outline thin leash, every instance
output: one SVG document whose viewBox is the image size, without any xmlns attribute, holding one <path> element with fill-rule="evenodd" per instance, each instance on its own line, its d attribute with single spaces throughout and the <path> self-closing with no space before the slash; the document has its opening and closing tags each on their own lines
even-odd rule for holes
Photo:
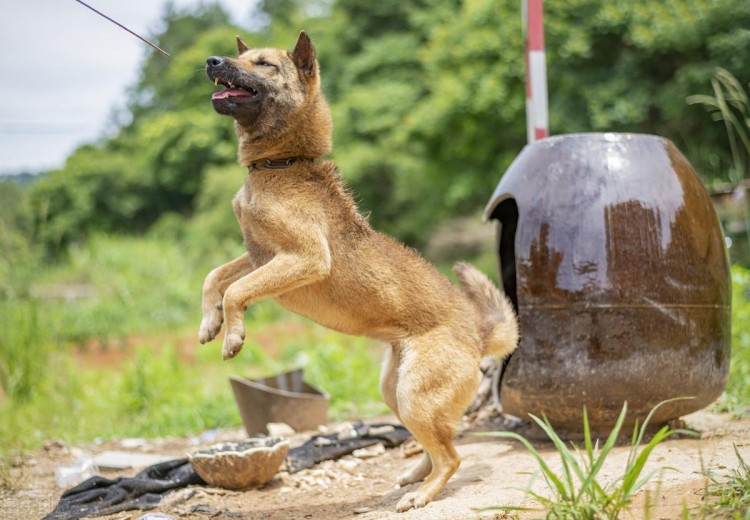
<svg viewBox="0 0 750 520">
<path fill-rule="evenodd" d="M 152 47 L 166 56 L 171 58 L 170 54 L 143 37 L 128 28 L 122 24 L 113 19 L 99 11 L 93 7 L 81 0 L 75 0 L 80 4 L 84 6 L 106 19 L 115 24 L 124 30 L 135 36 Z"/>
</svg>

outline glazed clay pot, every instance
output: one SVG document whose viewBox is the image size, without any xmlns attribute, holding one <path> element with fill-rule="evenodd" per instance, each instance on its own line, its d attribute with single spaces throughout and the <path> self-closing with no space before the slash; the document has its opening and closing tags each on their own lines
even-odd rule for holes
<svg viewBox="0 0 750 520">
<path fill-rule="evenodd" d="M 707 193 L 690 164 L 670 141 L 656 136 L 629 134 L 574 134 L 548 138 L 526 147 L 501 179 L 487 207 L 484 218 L 498 220 L 498 253 L 503 286 L 517 308 L 522 333 L 519 347 L 509 360 L 502 380 L 501 401 L 505 412 L 517 416 L 546 415 L 554 426 L 580 431 L 584 404 L 593 428 L 612 427 L 626 400 L 629 408 L 628 422 L 644 418 L 657 403 L 675 397 L 691 397 L 695 399 L 672 402 L 659 409 L 653 420 L 658 424 L 704 407 L 718 397 L 727 383 L 730 339 L 730 276 L 724 237 Z"/>
</svg>

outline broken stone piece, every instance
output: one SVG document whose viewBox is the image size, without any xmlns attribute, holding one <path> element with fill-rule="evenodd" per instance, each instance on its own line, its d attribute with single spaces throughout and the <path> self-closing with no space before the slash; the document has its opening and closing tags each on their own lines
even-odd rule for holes
<svg viewBox="0 0 750 520">
<path fill-rule="evenodd" d="M 366 448 L 357 449 L 352 452 L 352 455 L 357 458 L 364 459 L 373 458 L 385 453 L 386 451 L 385 447 L 382 443 L 378 443 L 373 445 Z"/>
<path fill-rule="evenodd" d="M 278 423 L 267 423 L 266 428 L 270 437 L 282 437 L 287 438 L 292 436 L 296 434 L 296 431 L 292 427 L 285 423 L 280 422 Z"/>
</svg>

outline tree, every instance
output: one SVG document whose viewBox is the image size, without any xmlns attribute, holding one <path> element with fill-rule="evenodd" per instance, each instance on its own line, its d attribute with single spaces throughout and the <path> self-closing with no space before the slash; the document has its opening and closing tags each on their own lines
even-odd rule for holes
<svg viewBox="0 0 750 520">
<path fill-rule="evenodd" d="M 236 147 L 231 121 L 213 114 L 208 101 L 213 87 L 204 77 L 205 58 L 210 54 L 234 55 L 234 34 L 244 34 L 251 46 L 292 47 L 301 28 L 309 31 L 319 53 L 324 89 L 331 104 L 334 121 L 334 156 L 374 226 L 419 247 L 440 220 L 479 212 L 504 171 L 525 144 L 523 41 L 518 0 L 383 0 L 375 3 L 363 0 L 264 0 L 259 7 L 271 21 L 255 35 L 229 25 L 227 15 L 216 6 L 203 6 L 192 12 L 167 9 L 164 29 L 155 40 L 174 53 L 171 61 L 155 53 L 145 58 L 141 75 L 131 92 L 126 121 L 111 137 L 77 150 L 63 169 L 53 173 L 31 193 L 39 231 L 47 244 L 58 247 L 96 230 L 143 233 L 164 215 L 189 217 L 208 210 L 199 204 L 207 171 L 218 171 L 230 178 Z M 712 72 L 719 65 L 732 71 L 744 85 L 750 75 L 750 3 L 733 0 L 670 0 L 665 3 L 642 0 L 603 2 L 599 0 L 546 0 L 545 11 L 551 130 L 554 134 L 599 131 L 655 133 L 673 139 L 707 181 L 727 177 L 723 169 L 732 161 L 721 126 L 712 125 L 701 108 L 685 104 L 688 94 L 710 93 Z M 227 226 L 225 217 L 202 219 Z"/>
<path fill-rule="evenodd" d="M 215 115 L 210 107 L 210 94 L 214 88 L 204 75 L 206 49 L 215 49 L 217 53 L 233 53 L 236 28 L 226 24 L 226 15 L 214 8 L 203 8 L 196 15 L 170 11 L 163 37 L 158 38 L 159 44 L 171 44 L 176 57 L 162 65 L 161 56 L 153 54 L 145 60 L 142 76 L 132 96 L 129 122 L 111 137 L 79 148 L 68 159 L 64 167 L 51 173 L 35 185 L 31 194 L 38 236 L 50 251 L 57 251 L 73 241 L 82 240 L 93 231 L 135 233 L 143 233 L 165 213 L 176 213 L 186 217 L 192 214 L 196 197 L 202 186 L 204 172 L 208 166 L 232 163 L 236 154 L 232 127 Z M 197 37 L 191 32 L 204 26 Z M 180 50 L 178 44 L 187 46 Z"/>
</svg>

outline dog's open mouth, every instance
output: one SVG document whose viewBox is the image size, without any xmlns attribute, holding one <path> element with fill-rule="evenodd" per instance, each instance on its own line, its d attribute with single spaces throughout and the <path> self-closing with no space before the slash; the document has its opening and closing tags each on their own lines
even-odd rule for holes
<svg viewBox="0 0 750 520">
<path fill-rule="evenodd" d="M 252 97 L 258 95 L 258 91 L 249 86 L 245 88 L 237 86 L 230 82 L 219 78 L 214 78 L 215 86 L 220 84 L 226 87 L 225 90 L 212 93 L 212 100 L 225 99 L 233 97 Z"/>
</svg>

